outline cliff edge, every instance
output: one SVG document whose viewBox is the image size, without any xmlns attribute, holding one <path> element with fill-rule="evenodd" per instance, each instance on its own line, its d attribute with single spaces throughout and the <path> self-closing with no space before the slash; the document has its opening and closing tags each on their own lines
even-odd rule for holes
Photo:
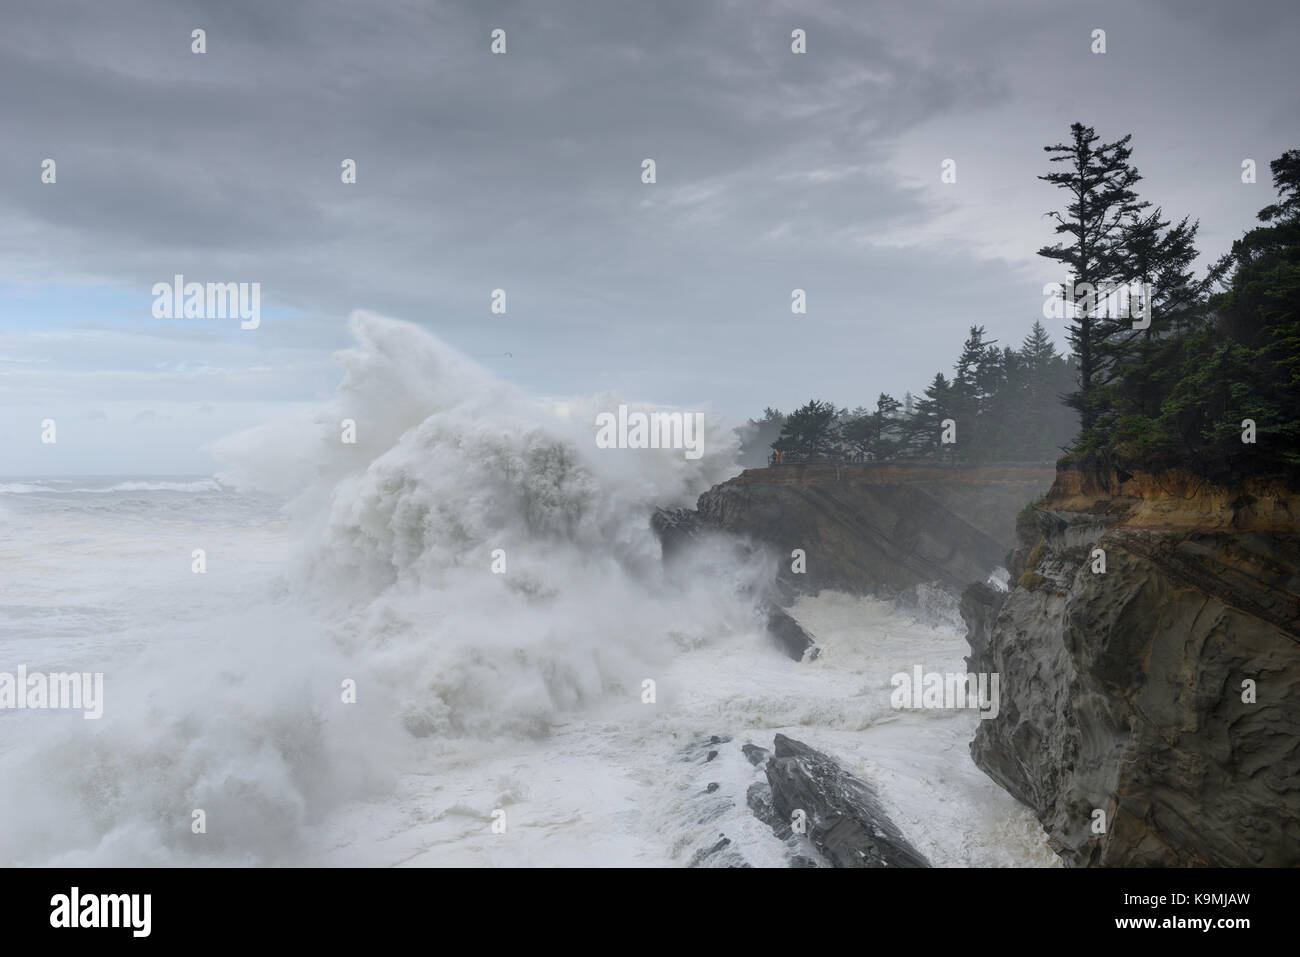
<svg viewBox="0 0 1300 957">
<path fill-rule="evenodd" d="M 1001 674 L 1001 706 L 997 718 L 981 722 L 970 748 L 975 761 L 990 777 L 1037 812 L 1053 846 L 1068 864 L 1079 866 L 1300 866 L 1300 495 L 1265 480 L 1227 489 L 1181 473 L 1108 473 L 1062 470 L 1045 499 L 1018 519 L 1018 544 L 1008 559 L 1013 589 L 1004 594 L 979 584 L 968 587 L 961 602 L 971 648 L 970 671 Z"/>
<path fill-rule="evenodd" d="M 1017 464 L 953 467 L 932 463 L 850 465 L 790 465 L 748 470 L 700 495 L 696 509 L 661 514 L 656 522 L 667 551 L 676 539 L 698 527 L 738 534 L 774 549 L 780 560 L 778 576 L 786 591 L 814 593 L 827 587 L 859 594 L 905 590 L 920 583 L 937 582 L 955 594 L 972 581 L 983 581 L 1016 543 L 1016 513 L 1050 487 L 1056 471 L 1051 464 Z M 792 571 L 792 552 L 799 548 L 805 555 L 805 571 Z"/>
</svg>

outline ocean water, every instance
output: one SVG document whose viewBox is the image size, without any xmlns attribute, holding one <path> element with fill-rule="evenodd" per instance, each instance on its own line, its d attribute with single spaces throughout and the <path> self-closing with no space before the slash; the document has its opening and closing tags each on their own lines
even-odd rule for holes
<svg viewBox="0 0 1300 957">
<path fill-rule="evenodd" d="M 557 400 L 522 395 L 414 326 L 363 314 L 352 319 L 356 345 L 338 356 L 345 375 L 337 396 L 307 417 L 268 422 L 213 449 L 225 466 L 216 476 L 0 479 L 0 671 L 104 673 L 104 717 L 94 721 L 72 711 L 0 710 L 0 864 L 68 865 L 687 866 L 724 834 L 747 863 L 783 867 L 787 850 L 745 807 L 745 789 L 762 774 L 740 755 L 742 742 L 769 747 L 779 731 L 826 751 L 875 784 L 895 823 L 935 865 L 1055 865 L 1035 818 L 976 769 L 966 749 L 978 719 L 971 711 L 891 709 L 889 676 L 921 663 L 926 670 L 965 671 L 951 601 L 926 591 L 911 609 L 835 593 L 800 600 L 791 611 L 817 638 L 822 654 L 814 662 L 792 663 L 768 639 L 746 590 L 773 571 L 714 554 L 696 572 L 665 578 L 648 518 L 653 507 L 690 505 L 701 491 L 734 473 L 735 446 L 713 419 L 703 459 L 687 460 L 679 450 L 596 449 L 590 423 L 627 398 L 609 395 Z M 356 443 L 341 442 L 344 419 L 355 423 Z"/>
</svg>

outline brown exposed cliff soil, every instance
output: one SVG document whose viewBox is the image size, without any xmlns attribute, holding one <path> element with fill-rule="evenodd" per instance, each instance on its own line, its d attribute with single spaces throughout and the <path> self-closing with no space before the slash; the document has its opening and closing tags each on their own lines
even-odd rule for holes
<svg viewBox="0 0 1300 957">
<path fill-rule="evenodd" d="M 1300 495 L 1288 490 L 1280 480 L 1249 480 L 1234 488 L 1215 485 L 1204 479 L 1176 471 L 1123 473 L 1071 470 L 1059 471 L 1048 495 L 1040 505 L 1042 509 L 1113 516 L 1122 527 L 1158 529 L 1268 531 L 1296 532 L 1300 511 Z"/>
<path fill-rule="evenodd" d="M 1276 480 L 1252 480 L 1235 489 L 1219 486 L 1182 472 L 1107 474 L 1064 469 L 1037 510 L 1049 513 L 1094 516 L 1108 525 L 1101 546 L 1114 545 L 1152 562 L 1182 584 L 1190 585 L 1209 597 L 1269 622 L 1300 640 L 1300 571 L 1292 559 L 1300 514 L 1300 497 Z M 1039 561 L 1026 561 L 1026 576 L 1034 571 Z"/>
</svg>

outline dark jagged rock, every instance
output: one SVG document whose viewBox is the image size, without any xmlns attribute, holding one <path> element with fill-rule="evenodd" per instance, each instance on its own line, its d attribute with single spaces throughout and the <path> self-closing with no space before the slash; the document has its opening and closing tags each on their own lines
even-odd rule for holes
<svg viewBox="0 0 1300 957">
<path fill-rule="evenodd" d="M 770 821 L 756 810 L 755 814 L 775 828 L 779 837 L 789 832 L 795 810 L 802 810 L 806 817 L 807 839 L 833 867 L 929 867 L 928 861 L 911 846 L 886 815 L 871 785 L 844 772 L 830 757 L 778 733 L 766 770 L 771 799 Z M 751 787 L 749 797 L 751 809 L 757 803 L 767 814 L 762 793 Z"/>
<path fill-rule="evenodd" d="M 769 634 L 775 639 L 787 656 L 797 661 L 812 660 L 817 657 L 818 650 L 812 637 L 798 622 L 782 609 L 768 602 L 765 606 L 767 613 L 767 626 Z"/>
<path fill-rule="evenodd" d="M 706 763 L 713 760 L 718 754 L 716 746 L 730 742 L 731 738 L 727 736 L 712 735 L 706 736 L 700 735 L 681 748 L 680 752 L 682 761 Z"/>
<path fill-rule="evenodd" d="M 757 559 L 757 551 L 754 545 L 740 537 L 721 532 L 701 521 L 697 512 L 684 509 L 667 510 L 658 508 L 651 517 L 651 524 L 660 541 L 664 568 L 673 573 L 685 568 L 689 572 L 698 571 L 687 561 L 693 546 L 720 545 L 722 552 L 739 565 L 748 565 Z M 756 612 L 769 634 L 786 655 L 795 661 L 816 658 L 815 639 L 781 607 L 780 602 L 789 600 L 784 592 L 772 581 L 761 594 L 748 590 L 743 593 L 755 601 Z"/>
<path fill-rule="evenodd" d="M 858 594 L 907 595 L 918 585 L 936 583 L 955 595 L 970 581 L 983 581 L 1015 541 L 1015 518 L 1022 508 L 1050 486 L 1054 472 L 1050 465 L 1015 464 L 951 467 L 931 463 L 857 465 L 796 465 L 748 470 L 700 495 L 696 509 L 657 509 L 650 521 L 660 541 L 665 568 L 689 567 L 688 556 L 718 542 L 742 563 L 765 562 L 774 570 L 773 580 L 755 598 L 768 633 L 793 660 L 812 660 L 818 654 L 814 638 L 783 609 L 799 596 L 830 588 Z M 792 568 L 794 549 L 802 550 L 805 567 L 801 573 Z"/>
<path fill-rule="evenodd" d="M 1220 489 L 1175 473 L 1104 475 L 1063 470 L 1053 491 L 1021 529 L 1022 540 L 1010 564 L 1016 584 L 1006 596 L 973 585 L 962 597 L 973 671 L 1000 674 L 1000 714 L 980 723 L 970 750 L 975 761 L 992 779 L 1034 810 L 1065 864 L 1077 866 L 1300 866 L 1300 545 L 1294 497 L 1281 488 Z M 1257 703 L 1243 701 L 1244 681 L 1255 681 Z M 1094 571 L 1094 549 L 1104 550 L 1105 572 Z"/>
<path fill-rule="evenodd" d="M 772 805 L 772 792 L 769 784 L 765 780 L 753 783 L 747 790 L 746 801 L 748 806 L 754 814 L 756 818 L 777 832 L 783 823 L 777 815 Z"/>
<path fill-rule="evenodd" d="M 968 671 L 977 671 L 976 663 L 982 659 L 991 640 L 990 631 L 993 622 L 1008 594 L 983 583 L 976 582 L 969 586 L 961 595 L 960 612 L 967 627 L 967 640 L 973 652 L 966 659 Z"/>
<path fill-rule="evenodd" d="M 742 745 L 742 752 L 752 765 L 757 766 L 763 763 L 768 757 L 770 752 L 766 749 L 750 743 Z"/>
<path fill-rule="evenodd" d="M 685 549 L 700 538 L 706 529 L 697 512 L 687 509 L 656 509 L 651 518 L 651 525 L 660 542 L 663 558 L 666 564 L 672 561 Z"/>
<path fill-rule="evenodd" d="M 687 866 L 692 868 L 704 866 L 715 867 L 752 867 L 731 846 L 731 840 L 722 834 L 719 840 L 708 848 L 702 848 L 696 851 Z"/>
</svg>

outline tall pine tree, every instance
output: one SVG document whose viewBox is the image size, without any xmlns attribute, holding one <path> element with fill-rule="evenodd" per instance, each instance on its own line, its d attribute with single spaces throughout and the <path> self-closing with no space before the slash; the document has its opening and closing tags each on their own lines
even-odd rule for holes
<svg viewBox="0 0 1300 957">
<path fill-rule="evenodd" d="M 1106 329 L 1099 326 L 1097 300 L 1087 292 L 1118 281 L 1124 270 L 1122 249 L 1123 229 L 1148 204 L 1139 201 L 1133 188 L 1142 177 L 1130 163 L 1130 134 L 1112 143 L 1102 143 L 1094 129 L 1074 122 L 1070 141 L 1043 148 L 1051 155 L 1050 162 L 1063 164 L 1063 169 L 1038 177 L 1065 191 L 1070 200 L 1063 211 L 1052 210 L 1047 214 L 1056 220 L 1055 232 L 1067 240 L 1040 249 L 1038 254 L 1058 262 L 1068 269 L 1065 296 L 1075 302 L 1076 314 L 1069 322 L 1068 337 L 1078 361 L 1078 391 L 1070 396 L 1070 403 L 1079 411 L 1084 429 L 1091 428 L 1097 417 L 1094 392 L 1106 382 L 1106 352 L 1102 344 Z"/>
</svg>

